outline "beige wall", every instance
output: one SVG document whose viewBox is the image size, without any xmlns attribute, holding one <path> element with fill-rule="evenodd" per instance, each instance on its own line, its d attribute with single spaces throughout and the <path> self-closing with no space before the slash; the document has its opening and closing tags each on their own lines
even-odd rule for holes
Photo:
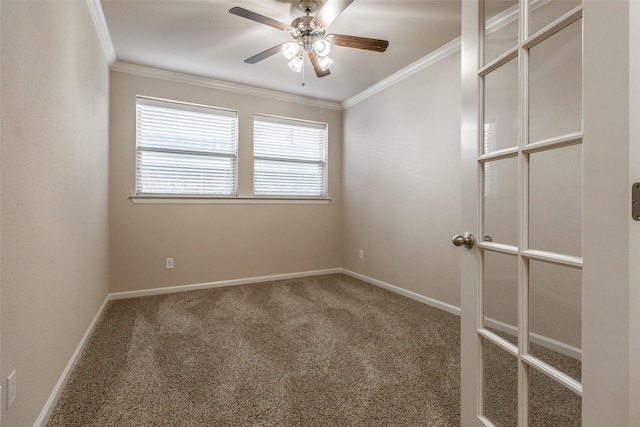
<svg viewBox="0 0 640 427">
<path fill-rule="evenodd" d="M 451 236 L 461 232 L 460 228 L 460 55 L 458 51 L 406 79 L 347 109 L 344 114 L 344 156 L 343 267 L 353 271 L 459 307 L 459 287 L 460 277 L 459 252 L 451 243 Z M 364 260 L 357 259 L 360 248 L 364 251 Z"/>
<path fill-rule="evenodd" d="M 341 261 L 341 160 L 342 120 L 340 111 L 243 94 L 112 71 L 111 76 L 110 220 L 111 290 L 117 292 L 309 271 L 340 267 Z M 135 193 L 135 95 L 142 95 L 239 110 L 239 197 L 252 197 L 252 137 L 254 112 L 329 123 L 329 154 L 328 197 L 333 200 L 327 205 L 246 204 L 133 204 L 129 197 Z M 175 269 L 165 270 L 165 260 L 168 256 L 174 258 Z"/>
<path fill-rule="evenodd" d="M 2 116 L 1 215 L 2 240 L 1 245 L 1 338 L 2 426 L 24 426 L 33 425 L 65 367 L 108 292 L 108 69 L 86 2 L 3 2 L 1 22 L 1 112 Z M 6 409 L 6 378 L 13 370 L 17 370 L 17 399 L 10 409 Z"/>
</svg>

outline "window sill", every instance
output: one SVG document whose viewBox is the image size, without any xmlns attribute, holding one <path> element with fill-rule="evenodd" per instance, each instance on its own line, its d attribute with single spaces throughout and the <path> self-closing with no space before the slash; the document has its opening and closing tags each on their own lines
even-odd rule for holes
<svg viewBox="0 0 640 427">
<path fill-rule="evenodd" d="M 131 195 L 130 200 L 135 204 L 237 204 L 288 204 L 311 205 L 320 205 L 329 204 L 332 199 L 326 198 L 294 198 L 256 197 L 250 198 L 228 197 L 208 197 L 186 196 L 163 196 Z"/>
</svg>

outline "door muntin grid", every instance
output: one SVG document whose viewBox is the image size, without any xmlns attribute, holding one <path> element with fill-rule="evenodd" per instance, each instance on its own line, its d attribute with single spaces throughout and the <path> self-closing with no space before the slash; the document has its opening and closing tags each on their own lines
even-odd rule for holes
<svg viewBox="0 0 640 427">
<path fill-rule="evenodd" d="M 479 186 L 480 240 L 478 246 L 480 263 L 479 298 L 481 298 L 478 333 L 483 343 L 489 342 L 517 358 L 518 424 L 522 426 L 535 425 L 541 418 L 538 395 L 531 395 L 531 378 L 543 377 L 544 381 L 537 380 L 535 385 L 551 381 L 555 389 L 567 391 L 579 400 L 582 394 L 579 363 L 567 370 L 546 353 L 549 342 L 540 331 L 548 333 L 548 325 L 540 319 L 549 314 L 529 305 L 541 301 L 555 301 L 555 315 L 563 314 L 562 303 L 569 300 L 573 303 L 567 317 L 572 327 L 581 330 L 580 289 L 576 290 L 576 282 L 581 282 L 581 239 L 566 246 L 550 244 L 539 236 L 541 225 L 545 222 L 544 212 L 540 212 L 539 203 L 546 200 L 544 192 L 552 192 L 557 186 L 540 184 L 545 178 L 538 174 L 542 159 L 555 158 L 557 153 L 580 152 L 582 142 L 582 106 L 581 91 L 577 103 L 575 89 L 563 100 L 545 110 L 544 97 L 537 93 L 530 97 L 531 90 L 541 86 L 547 90 L 562 81 L 553 70 L 565 72 L 573 65 L 562 62 L 567 53 L 555 50 L 548 44 L 555 39 L 568 39 L 575 45 L 577 27 L 579 40 L 577 54 L 581 56 L 582 12 L 580 3 L 567 10 L 566 2 L 546 5 L 544 18 L 538 5 L 522 3 L 510 10 L 517 16 L 510 18 L 500 17 L 505 22 L 518 22 L 518 44 L 496 53 L 496 38 L 487 30 L 481 28 L 482 35 L 492 45 L 481 53 L 483 66 L 478 73 L 483 83 L 480 105 L 480 123 L 484 124 L 478 147 Z M 495 219 L 485 217 L 493 211 L 499 212 L 492 197 L 491 180 L 497 181 L 492 172 L 500 162 L 510 158 L 517 160 L 518 202 L 514 215 L 518 224 L 517 243 L 511 238 L 486 239 L 487 231 L 496 225 Z M 498 132 L 489 128 L 501 119 L 486 101 L 495 97 L 495 88 L 501 86 L 494 77 L 515 61 L 518 66 L 518 138 L 513 147 L 503 143 L 500 147 L 491 146 L 489 139 Z M 558 268 L 572 277 L 571 286 L 559 287 L 541 285 L 540 278 Z M 486 407 L 484 396 L 485 385 L 492 383 L 483 370 L 479 373 L 480 419 L 490 423 L 492 414 Z M 513 262 L 505 274 L 496 271 L 495 262 L 485 265 L 485 260 L 496 260 L 496 254 L 518 260 L 515 280 Z M 553 125 L 552 116 L 568 105 L 573 105 L 569 120 L 556 126 L 540 126 L 546 120 Z M 573 197 L 574 220 L 571 233 L 581 235 L 580 214 L 576 215 L 576 199 L 581 212 L 581 198 Z M 498 310 L 500 289 L 507 290 L 509 304 L 517 302 L 517 306 Z M 530 56 L 533 49 L 535 78 L 548 78 L 551 82 L 540 81 L 530 82 Z M 580 183 L 571 190 L 581 195 L 581 169 L 576 173 L 574 168 L 565 180 L 580 176 Z M 580 87 L 582 70 L 580 66 L 568 86 L 576 87 L 576 78 Z M 574 341 L 569 344 L 575 351 L 572 357 L 581 356 L 580 344 Z M 534 138 L 530 139 L 530 109 L 534 114 Z M 535 22 L 537 32 L 528 38 L 530 22 Z M 493 316 L 501 316 L 509 321 L 496 323 L 489 320 Z M 572 164 L 581 164 L 581 156 L 570 157 Z M 508 283 L 515 281 L 517 289 L 517 299 Z M 481 361 L 485 360 L 484 345 L 479 348 Z M 479 10 L 491 9 L 486 0 Z M 495 19 L 491 17 L 484 22 L 495 26 Z M 572 399 L 571 410 L 575 414 L 576 399 Z M 570 60 L 576 63 L 574 45 Z M 545 53 L 550 63 L 545 71 Z M 567 218 L 555 218 L 556 222 L 566 222 Z M 513 322 L 514 312 L 518 313 L 517 322 Z M 535 175 L 531 177 L 532 158 Z M 572 340 L 561 338 L 558 343 Z M 536 103 L 533 109 L 530 104 L 532 100 Z M 568 47 L 560 43 L 562 50 Z M 552 224 L 554 219 L 545 218 Z M 531 192 L 530 184 L 536 186 Z"/>
</svg>

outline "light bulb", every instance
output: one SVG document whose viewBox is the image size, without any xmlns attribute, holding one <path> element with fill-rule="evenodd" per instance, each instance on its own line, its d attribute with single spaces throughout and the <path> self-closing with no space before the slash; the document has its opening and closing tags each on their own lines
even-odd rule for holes
<svg viewBox="0 0 640 427">
<path fill-rule="evenodd" d="M 301 55 L 296 55 L 296 56 L 292 58 L 288 65 L 291 70 L 295 72 L 301 72 L 303 63 L 303 59 Z"/>
<path fill-rule="evenodd" d="M 319 56 L 317 59 L 318 64 L 320 67 L 322 71 L 326 71 L 332 65 L 333 61 L 332 59 L 327 56 Z"/>
<path fill-rule="evenodd" d="M 288 42 L 283 45 L 282 50 L 283 54 L 286 58 L 291 60 L 291 59 L 295 57 L 298 52 L 300 48 L 300 46 L 295 42 Z"/>
<path fill-rule="evenodd" d="M 323 57 L 327 56 L 329 54 L 330 50 L 330 44 L 327 40 L 323 39 L 320 39 L 316 41 L 314 45 L 314 49 L 318 56 Z"/>
</svg>

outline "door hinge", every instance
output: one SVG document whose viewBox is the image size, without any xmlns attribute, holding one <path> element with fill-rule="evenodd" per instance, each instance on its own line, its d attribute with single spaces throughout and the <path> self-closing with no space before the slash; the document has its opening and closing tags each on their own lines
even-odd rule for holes
<svg viewBox="0 0 640 427">
<path fill-rule="evenodd" d="M 640 183 L 634 183 L 632 186 L 632 191 L 631 210 L 632 218 L 636 221 L 640 221 Z"/>
</svg>

